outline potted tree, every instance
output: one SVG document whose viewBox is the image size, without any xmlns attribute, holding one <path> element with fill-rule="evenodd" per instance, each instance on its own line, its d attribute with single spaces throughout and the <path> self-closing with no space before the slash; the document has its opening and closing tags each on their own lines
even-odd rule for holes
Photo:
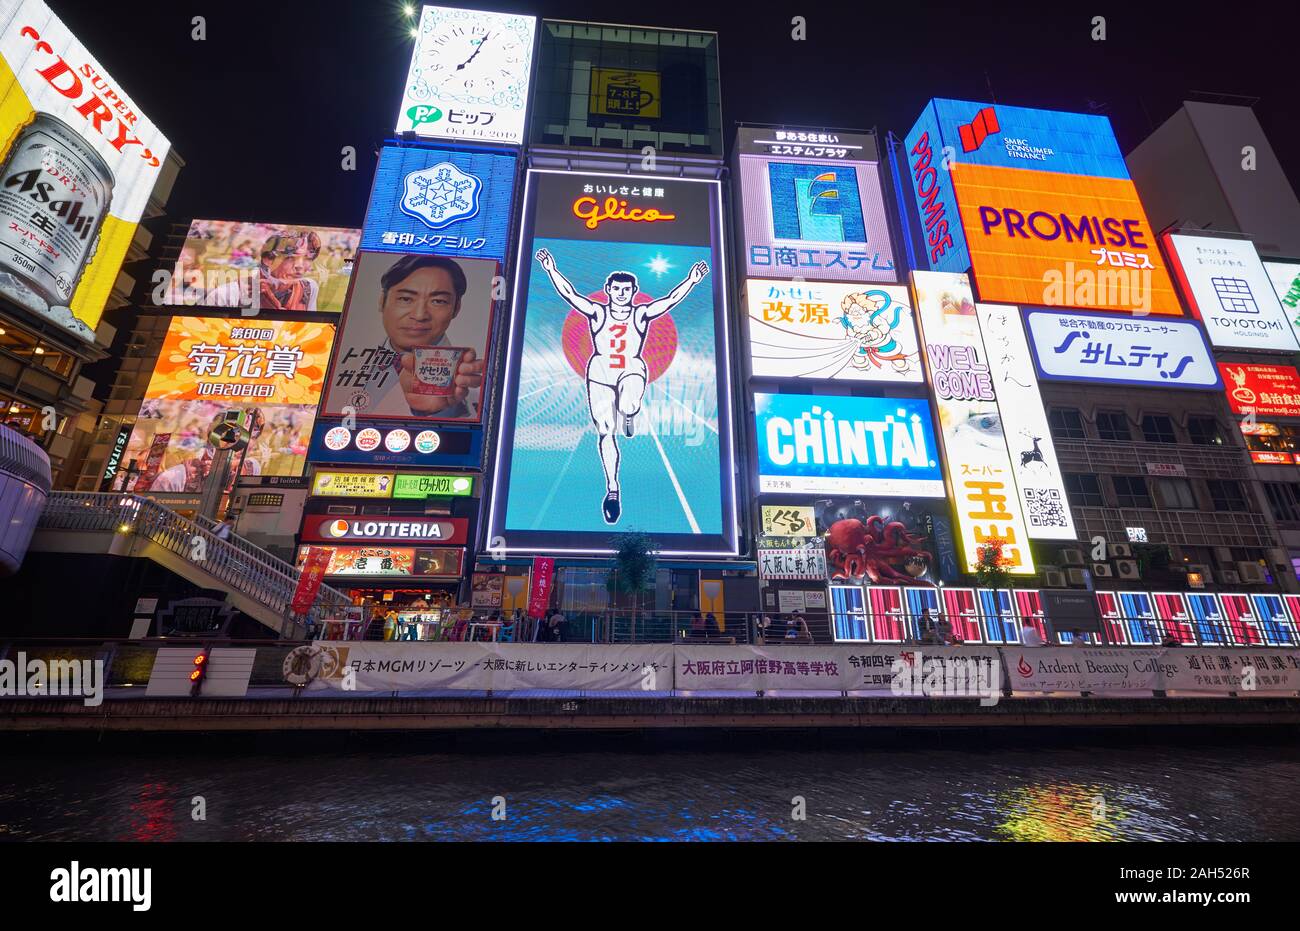
<svg viewBox="0 0 1300 931">
<path fill-rule="evenodd" d="M 998 592 L 1010 586 L 1009 558 L 1004 555 L 1005 540 L 991 538 L 978 545 L 976 550 L 977 560 L 973 573 L 979 586 L 993 590 L 994 612 L 998 610 Z M 995 617 L 994 622 L 1001 625 L 1001 617 Z"/>
<path fill-rule="evenodd" d="M 611 537 L 611 545 L 614 550 L 613 565 L 610 581 L 611 591 L 627 595 L 632 604 L 631 635 L 632 642 L 636 642 L 639 605 L 643 593 L 654 588 L 657 571 L 658 544 L 650 535 L 640 531 L 634 530 Z"/>
</svg>

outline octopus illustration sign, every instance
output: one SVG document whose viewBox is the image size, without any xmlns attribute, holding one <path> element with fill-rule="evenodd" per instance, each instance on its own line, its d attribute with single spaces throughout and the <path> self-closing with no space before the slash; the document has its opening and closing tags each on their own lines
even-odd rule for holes
<svg viewBox="0 0 1300 931">
<path fill-rule="evenodd" d="M 610 552 L 609 533 L 632 527 L 655 536 L 664 554 L 733 554 L 738 552 L 729 389 L 725 267 L 721 243 L 721 202 L 718 182 L 642 176 L 531 170 L 525 184 L 525 216 L 501 409 L 500 435 L 489 534 L 504 540 L 504 552 Z"/>
<path fill-rule="evenodd" d="M 923 379 L 918 340 L 907 288 L 887 285 L 875 286 L 751 279 L 746 284 L 751 372 L 754 377 L 799 378 L 895 383 L 921 383 Z"/>
<path fill-rule="evenodd" d="M 827 498 L 814 502 L 818 533 L 825 541 L 827 571 L 830 582 L 854 584 L 932 586 L 941 580 L 954 578 L 957 570 L 952 538 L 950 520 L 942 503 L 892 499 L 861 499 Z"/>
</svg>

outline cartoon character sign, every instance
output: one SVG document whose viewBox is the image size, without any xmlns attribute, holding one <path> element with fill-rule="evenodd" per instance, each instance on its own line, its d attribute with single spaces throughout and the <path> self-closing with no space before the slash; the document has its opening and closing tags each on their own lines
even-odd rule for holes
<svg viewBox="0 0 1300 931">
<path fill-rule="evenodd" d="M 920 383 L 923 379 L 916 328 L 906 288 L 884 285 L 865 289 L 862 285 L 752 279 L 746 283 L 752 375 L 760 377 L 810 378 L 895 383 Z"/>
<path fill-rule="evenodd" d="M 815 503 L 818 530 L 826 542 L 827 567 L 831 581 L 867 582 L 877 584 L 935 585 L 939 575 L 940 548 L 945 540 L 951 550 L 951 534 L 947 516 L 910 501 L 823 499 Z"/>
</svg>

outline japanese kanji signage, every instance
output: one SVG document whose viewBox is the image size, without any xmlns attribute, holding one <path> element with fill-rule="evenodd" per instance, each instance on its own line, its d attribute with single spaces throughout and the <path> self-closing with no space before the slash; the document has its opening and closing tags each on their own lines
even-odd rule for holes
<svg viewBox="0 0 1300 931">
<path fill-rule="evenodd" d="M 1221 381 L 1203 331 L 1197 323 L 1187 320 L 1130 318 L 1116 316 L 1029 309 L 1024 316 L 1040 379 L 1048 380 L 1126 384 L 1206 390 L 1219 388 Z"/>
<path fill-rule="evenodd" d="M 530 589 L 527 615 L 534 618 L 540 618 L 544 616 L 550 604 L 551 593 L 554 585 L 555 563 L 554 558 L 546 557 L 534 557 L 532 565 L 532 570 L 530 576 Z"/>
<path fill-rule="evenodd" d="M 900 286 L 783 281 L 772 279 L 750 279 L 746 283 L 751 374 L 756 377 L 833 379 L 859 382 L 922 383 L 923 377 L 916 328 L 907 288 Z"/>
<path fill-rule="evenodd" d="M 782 505 L 768 506 L 761 507 L 763 534 L 788 537 L 811 537 L 817 535 L 814 507 L 810 506 L 800 506 Z"/>
<path fill-rule="evenodd" d="M 326 470 L 317 470 L 313 477 L 312 494 L 317 496 L 344 497 L 391 498 L 394 473 L 342 472 Z"/>
<path fill-rule="evenodd" d="M 299 560 L 300 574 L 292 600 L 293 611 L 298 614 L 307 614 L 313 605 L 330 562 L 330 554 L 326 548 L 303 547 Z"/>
<path fill-rule="evenodd" d="M 259 318 L 176 317 L 172 318 L 123 459 L 143 461 L 159 435 L 171 434 L 157 472 L 140 475 L 133 491 L 199 491 L 214 453 L 207 440 L 211 424 L 226 411 L 237 409 L 251 414 L 251 440 L 242 460 L 242 475 L 301 476 L 334 333 L 334 325 L 301 321 L 272 321 Z"/>
<path fill-rule="evenodd" d="M 1191 309 L 1204 325 L 1212 346 L 1225 348 L 1278 350 L 1294 352 L 1299 348 L 1296 333 L 1252 241 L 1170 233 L 1166 238 L 1171 260 Z"/>
<path fill-rule="evenodd" d="M 1230 407 L 1235 413 L 1244 415 L 1252 413 L 1259 416 L 1300 417 L 1300 376 L 1295 367 L 1239 363 L 1218 363 Z"/>
<path fill-rule="evenodd" d="M 517 160 L 513 154 L 502 152 L 454 152 L 449 150 L 390 146 L 381 150 L 360 244 L 365 250 L 503 259 L 509 238 L 513 192 Z"/>
<path fill-rule="evenodd" d="M 1002 428 L 1012 459 L 1016 483 L 1031 539 L 1074 540 L 1076 534 L 1063 481 L 1019 309 L 1013 306 L 978 304 L 977 314 L 1000 412 Z"/>
<path fill-rule="evenodd" d="M 937 401 L 945 460 L 953 494 L 967 572 L 974 569 L 980 545 L 991 540 L 1001 541 L 1009 572 L 1020 575 L 1034 574 L 1034 566 L 1028 543 L 1029 535 L 1015 481 L 1015 474 L 999 414 L 997 386 L 991 373 L 967 276 L 937 272 L 914 272 L 912 278 L 927 365 Z"/>
<path fill-rule="evenodd" d="M 389 545 L 344 546 L 321 545 L 300 547 L 298 559 L 302 566 L 308 551 L 328 553 L 329 563 L 325 575 L 334 576 L 456 577 L 460 575 L 465 550 L 458 548 L 395 546 Z"/>
<path fill-rule="evenodd" d="M 896 282 L 898 278 L 883 198 L 875 137 L 848 133 L 742 128 L 738 153 L 746 274 L 753 277 L 852 282 Z"/>
<path fill-rule="evenodd" d="M 814 537 L 797 537 L 763 536 L 758 538 L 758 545 L 755 552 L 758 563 L 760 579 L 781 579 L 824 581 L 828 578 L 825 548 L 822 539 Z"/>
</svg>

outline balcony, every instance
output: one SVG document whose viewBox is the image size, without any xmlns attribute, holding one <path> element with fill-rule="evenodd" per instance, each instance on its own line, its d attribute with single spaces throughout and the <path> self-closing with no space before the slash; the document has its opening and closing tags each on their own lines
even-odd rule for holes
<svg viewBox="0 0 1300 931">
<path fill-rule="evenodd" d="M 1190 510 L 1168 510 L 1072 506 L 1071 510 L 1080 540 L 1100 535 L 1109 540 L 1127 540 L 1127 527 L 1144 527 L 1150 542 L 1194 546 L 1275 547 L 1282 545 L 1272 532 L 1263 515 L 1249 512 L 1209 512 Z"/>
<path fill-rule="evenodd" d="M 1098 474 L 1149 475 L 1146 466 L 1149 462 L 1177 463 L 1183 466 L 1188 478 L 1219 479 L 1243 479 L 1249 477 L 1249 462 L 1244 449 L 1232 446 L 1206 446 L 1182 444 L 1119 442 L 1090 439 L 1082 441 L 1053 439 L 1062 471 Z"/>
</svg>

